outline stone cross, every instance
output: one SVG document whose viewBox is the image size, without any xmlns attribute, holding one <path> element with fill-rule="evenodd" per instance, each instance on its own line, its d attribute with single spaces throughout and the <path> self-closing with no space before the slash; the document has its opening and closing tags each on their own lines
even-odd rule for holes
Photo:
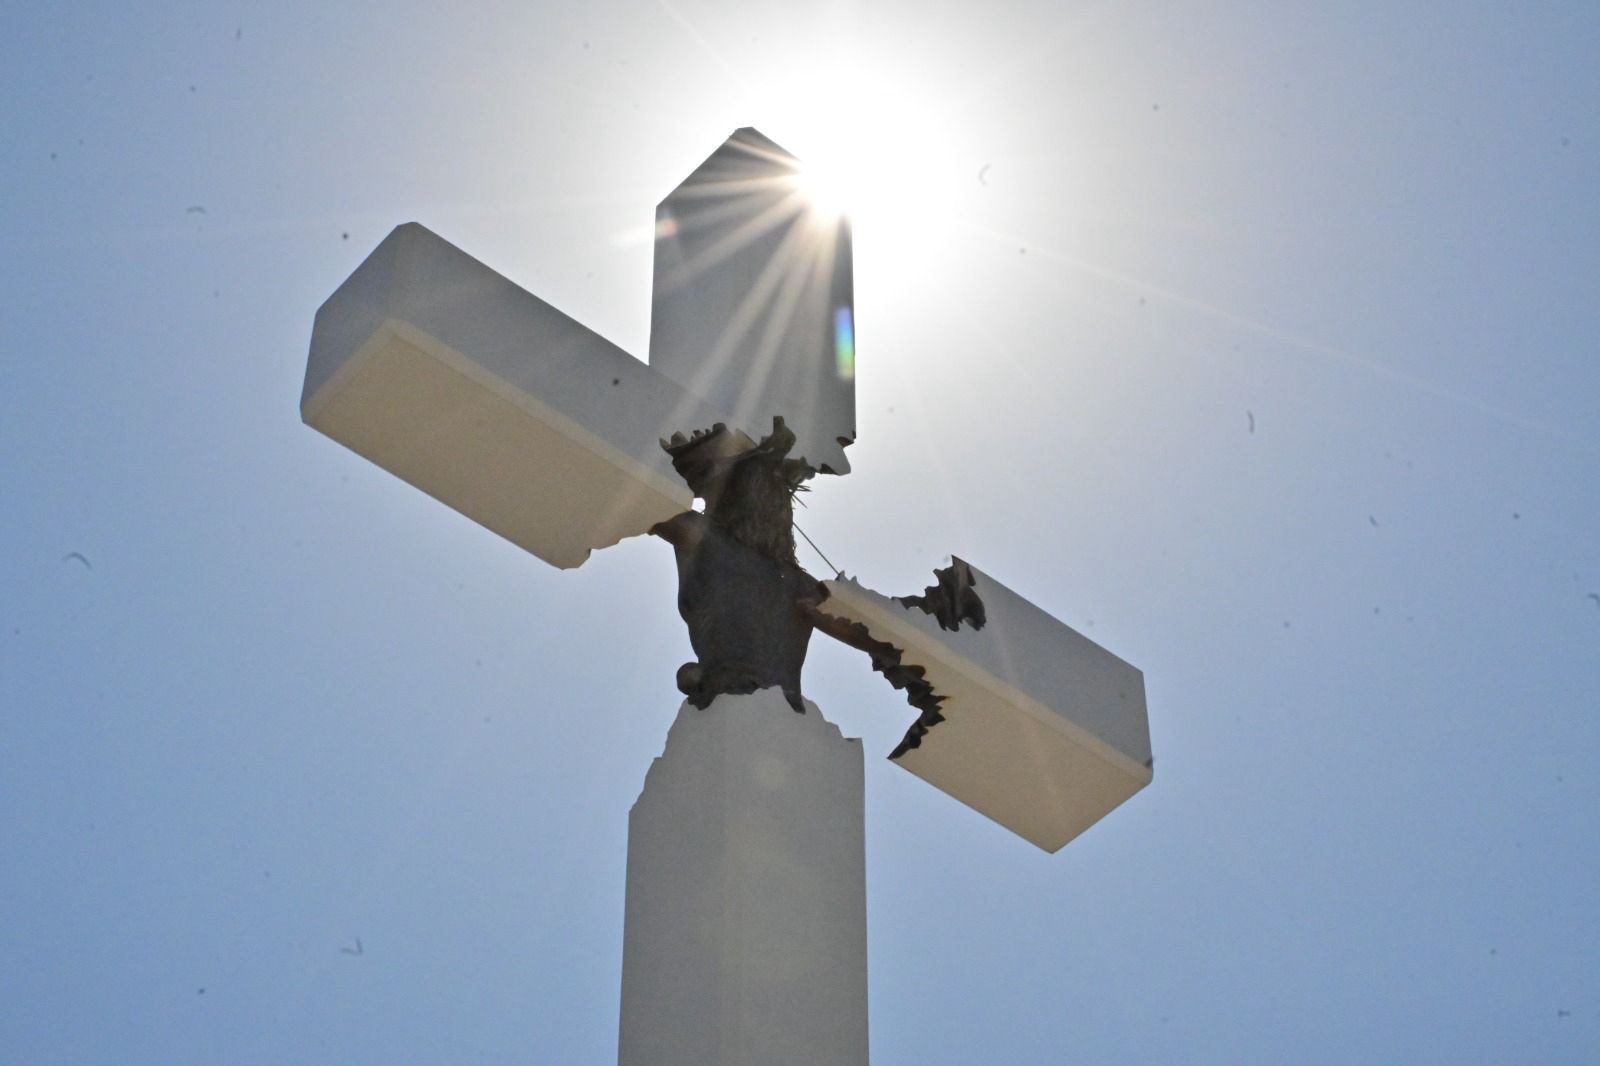
<svg viewBox="0 0 1600 1066">
<path fill-rule="evenodd" d="M 1150 781 L 1152 764 L 1141 673 L 959 558 L 921 595 L 887 598 L 842 575 L 819 583 L 794 562 L 791 496 L 814 473 L 844 475 L 855 434 L 853 293 L 849 222 L 809 201 L 798 161 L 753 129 L 736 132 L 658 206 L 649 365 L 643 363 L 415 223 L 398 226 L 317 312 L 301 407 L 305 422 L 554 566 L 571 568 L 622 538 L 651 532 L 672 544 L 679 565 L 679 603 L 698 659 L 678 671 L 685 703 L 630 818 L 620 1057 L 622 1065 L 867 1063 L 862 764 L 859 742 L 842 738 L 800 691 L 800 664 L 814 630 L 858 647 L 919 712 L 890 759 L 1043 849 L 1054 852 Z"/>
</svg>

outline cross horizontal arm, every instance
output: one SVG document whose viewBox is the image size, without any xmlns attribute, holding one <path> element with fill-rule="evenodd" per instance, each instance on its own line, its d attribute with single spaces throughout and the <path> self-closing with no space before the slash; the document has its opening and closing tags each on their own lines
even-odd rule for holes
<svg viewBox="0 0 1600 1066">
<path fill-rule="evenodd" d="M 578 567 L 594 548 L 609 546 L 690 508 L 692 495 L 658 444 L 673 433 L 726 421 L 718 409 L 416 223 L 398 226 L 317 312 L 302 402 L 304 421 L 470 518 L 559 567 Z"/>
<path fill-rule="evenodd" d="M 827 596 L 813 608 L 818 629 L 868 653 L 879 670 L 923 712 L 891 757 L 900 766 L 1047 851 L 1056 851 L 1148 783 L 1153 775 L 1143 681 L 1140 671 L 1057 620 L 978 569 L 957 560 L 922 597 L 889 598 L 845 578 L 821 582 Z"/>
</svg>

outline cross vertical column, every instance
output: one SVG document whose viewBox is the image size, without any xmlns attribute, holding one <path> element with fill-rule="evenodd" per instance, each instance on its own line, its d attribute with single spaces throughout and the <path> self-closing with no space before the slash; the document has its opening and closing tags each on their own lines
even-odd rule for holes
<svg viewBox="0 0 1600 1066">
<path fill-rule="evenodd" d="M 868 1058 L 863 759 L 859 739 L 844 738 L 810 701 L 798 715 L 778 688 L 743 695 L 720 695 L 703 711 L 685 703 L 630 815 L 629 828 L 619 1066 L 866 1066 Z"/>
</svg>

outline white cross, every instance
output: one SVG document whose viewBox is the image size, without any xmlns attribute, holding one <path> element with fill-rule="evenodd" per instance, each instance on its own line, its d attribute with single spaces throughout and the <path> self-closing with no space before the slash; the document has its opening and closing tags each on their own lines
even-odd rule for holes
<svg viewBox="0 0 1600 1066">
<path fill-rule="evenodd" d="M 649 366 L 413 222 L 395 229 L 317 312 L 302 403 L 305 422 L 558 568 L 578 567 L 589 554 L 691 509 L 692 497 L 660 446 L 661 439 L 724 423 L 756 440 L 781 416 L 798 437 L 792 453 L 824 472 L 847 473 L 844 446 L 855 439 L 853 302 L 849 223 L 812 207 L 803 192 L 799 163 L 771 141 L 748 129 L 738 131 L 659 205 Z M 1152 766 L 1141 673 L 973 567 L 988 623 L 947 630 L 931 615 L 842 578 L 828 582 L 823 612 L 897 648 L 943 699 L 942 720 L 894 758 L 903 767 L 1044 849 L 1058 849 L 1150 781 Z"/>
</svg>

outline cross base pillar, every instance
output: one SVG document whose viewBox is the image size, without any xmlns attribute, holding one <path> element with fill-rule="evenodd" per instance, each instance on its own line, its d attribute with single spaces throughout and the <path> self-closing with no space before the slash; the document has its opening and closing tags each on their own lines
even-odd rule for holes
<svg viewBox="0 0 1600 1066">
<path fill-rule="evenodd" d="M 619 1066 L 864 1066 L 868 1063 L 863 760 L 859 739 L 847 739 L 807 700 L 805 714 L 796 714 L 778 688 L 743 695 L 720 695 L 703 711 L 685 703 L 630 815 L 627 875 Z"/>
</svg>

